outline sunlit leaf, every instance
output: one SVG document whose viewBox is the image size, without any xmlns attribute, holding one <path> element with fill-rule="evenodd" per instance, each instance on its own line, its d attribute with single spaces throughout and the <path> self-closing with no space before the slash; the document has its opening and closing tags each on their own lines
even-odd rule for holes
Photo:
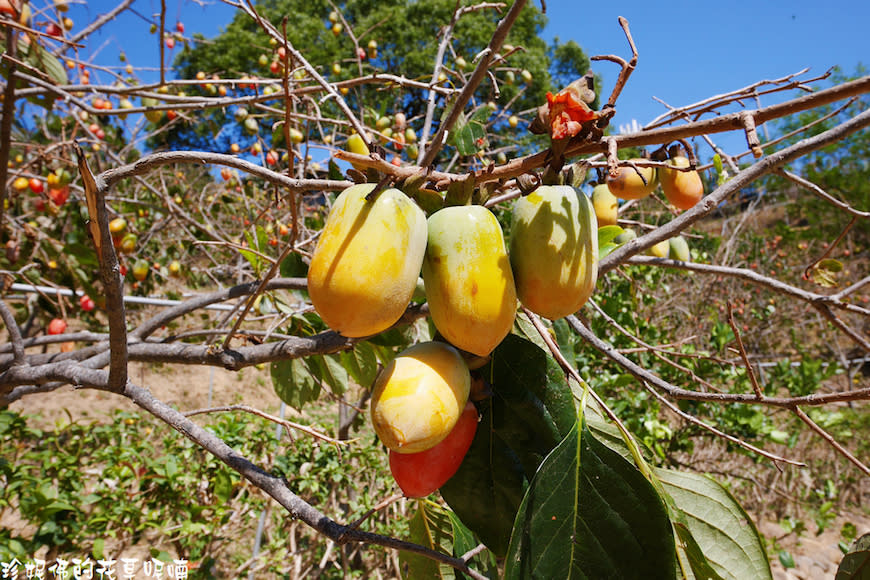
<svg viewBox="0 0 870 580">
<path fill-rule="evenodd" d="M 655 473 L 683 519 L 687 528 L 710 564 L 722 578 L 736 580 L 748 578 L 758 579 L 771 578 L 771 571 L 763 543 L 751 519 L 730 493 L 712 478 L 702 475 L 665 469 L 655 469 Z"/>
<path fill-rule="evenodd" d="M 312 375 L 312 371 L 302 358 L 272 362 L 270 372 L 274 388 L 279 398 L 292 407 L 299 410 L 307 403 L 317 399 L 321 390 L 319 376 Z M 318 366 L 314 365 L 314 372 L 318 372 Z"/>
<path fill-rule="evenodd" d="M 570 430 L 576 420 L 574 397 L 561 369 L 540 347 L 516 335 L 509 335 L 493 352 L 491 362 L 481 369 L 482 375 L 490 384 L 494 396 L 480 404 L 481 422 L 471 447 L 458 471 L 441 489 L 442 496 L 465 524 L 498 556 L 506 552 L 515 515 L 527 486 L 544 458 Z"/>
<path fill-rule="evenodd" d="M 451 554 L 453 547 L 453 527 L 447 512 L 435 504 L 424 500 L 417 500 L 415 512 L 409 523 L 410 541 L 433 550 Z M 410 552 L 402 551 L 399 555 L 399 560 L 403 576 L 410 579 L 455 579 L 454 569 L 424 556 Z"/>
<path fill-rule="evenodd" d="M 837 278 L 837 274 L 843 270 L 843 264 L 837 260 L 833 259 L 824 259 L 813 266 L 810 271 L 810 278 L 817 284 L 823 287 L 835 287 L 839 285 Z"/>
</svg>

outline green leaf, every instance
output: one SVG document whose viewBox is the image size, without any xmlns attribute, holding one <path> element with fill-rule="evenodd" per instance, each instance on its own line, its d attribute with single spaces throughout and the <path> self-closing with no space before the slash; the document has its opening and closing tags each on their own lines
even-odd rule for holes
<svg viewBox="0 0 870 580">
<path fill-rule="evenodd" d="M 435 504 L 424 500 L 418 500 L 417 509 L 409 523 L 410 533 L 409 541 L 434 550 L 451 554 L 453 547 L 452 524 L 447 512 Z M 414 579 L 455 579 L 454 568 L 440 564 L 434 560 L 418 554 L 402 551 L 399 555 L 400 566 L 405 578 Z"/>
<path fill-rule="evenodd" d="M 577 343 L 578 337 L 565 319 L 561 318 L 553 322 L 553 330 L 555 334 L 557 343 L 562 354 L 565 358 L 570 366 L 576 367 L 576 357 L 575 346 Z"/>
<path fill-rule="evenodd" d="M 216 498 L 222 503 L 226 504 L 231 499 L 233 491 L 233 481 L 228 471 L 224 469 L 215 472 L 213 479 L 213 492 Z"/>
<path fill-rule="evenodd" d="M 544 461 L 526 493 L 516 519 L 505 569 L 505 579 L 536 578 L 633 578 L 673 580 L 676 575 L 674 537 L 665 505 L 651 484 L 634 465 L 596 440 L 580 421 Z"/>
<path fill-rule="evenodd" d="M 811 279 L 817 284 L 823 287 L 837 287 L 838 283 L 836 274 L 843 270 L 843 264 L 837 260 L 833 259 L 825 259 L 814 265 L 810 272 Z"/>
<path fill-rule="evenodd" d="M 279 398 L 287 404 L 300 411 L 306 403 L 316 400 L 320 393 L 320 385 L 319 376 L 312 375 L 312 371 L 302 358 L 272 362 L 270 372 L 274 388 Z M 315 363 L 314 367 L 315 371 L 319 369 Z"/>
<path fill-rule="evenodd" d="M 698 579 L 709 580 L 724 580 L 716 571 L 705 556 L 702 550 L 684 523 L 678 522 L 674 522 L 674 530 L 678 542 L 677 547 L 682 569 L 684 563 L 688 569 L 681 570 L 684 577 L 690 580 Z M 682 577 L 678 573 L 678 578 Z"/>
<path fill-rule="evenodd" d="M 499 556 L 506 554 L 516 512 L 520 505 L 527 482 L 519 459 L 509 446 L 494 432 L 492 411 L 489 405 L 484 405 L 483 416 L 475 438 L 457 473 L 440 488 L 440 493 L 464 524 L 468 526 L 492 552 Z"/>
<path fill-rule="evenodd" d="M 657 468 L 655 474 L 672 500 L 674 506 L 712 567 L 725 579 L 740 579 L 749 578 L 758 579 L 771 578 L 771 570 L 763 544 L 751 519 L 728 491 L 713 479 L 707 476 Z"/>
<path fill-rule="evenodd" d="M 342 364 L 351 378 L 358 384 L 365 387 L 369 387 L 374 381 L 376 377 L 378 369 L 377 354 L 374 346 L 368 342 L 364 341 L 355 344 L 352 350 L 342 352 L 340 356 Z"/>
<path fill-rule="evenodd" d="M 341 171 L 339 166 L 331 157 L 328 163 L 328 179 L 333 180 L 344 180 L 345 178 Z"/>
<path fill-rule="evenodd" d="M 303 260 L 301 255 L 295 252 L 292 252 L 285 257 L 281 262 L 279 270 L 282 277 L 303 277 L 307 276 L 308 267 Z"/>
<path fill-rule="evenodd" d="M 262 264 L 262 260 L 258 253 L 250 250 L 240 249 L 239 251 L 243 257 L 247 260 L 256 274 L 259 275 Z M 244 234 L 249 247 L 256 249 L 260 248 L 257 241 L 247 230 Z"/>
<path fill-rule="evenodd" d="M 600 260 L 619 247 L 620 245 L 613 240 L 626 231 L 618 225 L 609 225 L 598 228 L 599 250 L 598 259 Z"/>
<path fill-rule="evenodd" d="M 19 43 L 20 57 L 31 66 L 45 73 L 58 85 L 68 85 L 68 76 L 62 63 L 37 42 L 33 40 L 30 44 Z M 50 110 L 57 97 L 54 93 L 48 92 L 43 95 L 28 97 L 28 101 Z M 1 67 L 2 71 L 5 79 L 6 67 Z M 1 48 L 0 53 L 5 53 L 5 48 Z"/>
<path fill-rule="evenodd" d="M 599 248 L 612 242 L 617 237 L 625 232 L 623 228 L 617 225 L 609 225 L 598 228 L 598 240 Z"/>
<path fill-rule="evenodd" d="M 95 560 L 99 560 L 103 559 L 105 542 L 103 538 L 96 538 L 93 543 L 93 545 L 91 553 Z"/>
<path fill-rule="evenodd" d="M 458 471 L 441 489 L 441 495 L 463 522 L 497 555 L 505 555 L 514 519 L 529 480 L 533 477 L 543 459 L 571 429 L 577 417 L 573 395 L 558 364 L 535 344 L 517 335 L 509 335 L 493 352 L 491 362 L 480 370 L 481 374 L 490 384 L 493 397 L 481 403 L 481 422 L 471 447 Z"/>
<path fill-rule="evenodd" d="M 348 376 L 347 370 L 343 366 L 339 355 L 319 355 L 308 358 L 308 365 L 317 364 L 319 368 L 319 375 L 324 383 L 330 387 L 333 393 L 340 395 L 347 390 Z"/>
<path fill-rule="evenodd" d="M 474 116 L 469 120 L 464 114 L 460 114 L 448 136 L 448 143 L 456 148 L 460 155 L 467 156 L 476 154 L 479 150 L 483 149 L 487 146 L 486 129 L 484 124 Z"/>
<path fill-rule="evenodd" d="M 870 534 L 866 534 L 857 539 L 849 551 L 841 561 L 834 580 L 870 580 Z"/>
</svg>

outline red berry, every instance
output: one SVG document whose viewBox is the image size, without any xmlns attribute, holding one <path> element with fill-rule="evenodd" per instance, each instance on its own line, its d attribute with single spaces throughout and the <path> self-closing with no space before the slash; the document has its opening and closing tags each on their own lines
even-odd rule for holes
<svg viewBox="0 0 870 580">
<path fill-rule="evenodd" d="M 31 178 L 29 181 L 29 187 L 33 193 L 37 194 L 41 193 L 44 189 L 44 185 L 42 181 L 36 178 Z"/>
<path fill-rule="evenodd" d="M 67 328 L 67 324 L 65 320 L 58 318 L 54 318 L 56 319 L 51 320 L 47 328 L 47 333 L 50 335 L 54 335 L 63 334 Z"/>
<path fill-rule="evenodd" d="M 69 197 L 69 187 L 70 186 L 66 185 L 62 187 L 55 189 L 49 189 L 48 194 L 49 198 L 53 201 L 56 206 L 60 207 L 65 204 Z"/>
<path fill-rule="evenodd" d="M 84 311 L 88 312 L 93 311 L 96 305 L 94 301 L 87 295 L 80 296 L 79 302 L 80 306 Z"/>
<path fill-rule="evenodd" d="M 176 29 L 180 34 L 184 34 L 185 30 L 185 27 L 183 23 L 179 21 L 176 25 Z"/>
</svg>

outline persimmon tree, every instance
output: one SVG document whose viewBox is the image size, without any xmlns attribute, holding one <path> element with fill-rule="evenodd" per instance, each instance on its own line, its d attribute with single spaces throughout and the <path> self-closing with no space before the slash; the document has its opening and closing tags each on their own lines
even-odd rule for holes
<svg viewBox="0 0 870 580">
<path fill-rule="evenodd" d="M 531 35 L 541 23 L 541 8 L 520 0 L 512 3 L 392 2 L 380 13 L 369 2 L 311 3 L 294 31 L 276 3 L 233 3 L 239 12 L 227 33 L 212 44 L 171 31 L 164 9 L 154 23 L 161 63 L 174 43 L 192 43 L 179 58 L 180 79 L 162 66 L 158 84 L 138 84 L 132 65 L 123 72 L 76 60 L 75 48 L 130 2 L 76 32 L 45 28 L 50 20 L 63 20 L 56 4 L 35 7 L 32 21 L 16 3 L 4 11 L 3 119 L 0 125 L 5 298 L 0 304 L 7 335 L 0 358 L 0 402 L 5 406 L 70 385 L 124 396 L 222 461 L 296 518 L 335 544 L 377 545 L 402 551 L 403 571 L 420 578 L 448 565 L 471 577 L 573 576 L 770 578 L 765 548 L 742 508 L 726 489 L 708 477 L 667 467 L 660 450 L 629 424 L 608 395 L 615 385 L 661 410 L 662 423 L 689 425 L 781 469 L 799 469 L 803 462 L 780 449 L 772 451 L 716 423 L 716 410 L 734 406 L 787 411 L 843 456 L 866 478 L 868 466 L 812 418 L 814 409 L 870 399 L 870 386 L 850 384 L 841 390 L 793 393 L 759 382 L 748 345 L 761 324 L 739 324 L 734 313 L 739 296 L 725 296 L 721 320 L 708 310 L 711 284 L 734 279 L 779 304 L 802 304 L 820 314 L 812 329 L 840 348 L 868 352 L 866 278 L 845 275 L 852 257 L 831 255 L 851 231 L 866 231 L 869 209 L 855 205 L 848 186 L 833 194 L 800 174 L 820 155 L 868 127 L 868 76 L 810 90 L 824 79 L 792 74 L 671 110 L 633 134 L 610 132 L 622 89 L 643 60 L 626 20 L 600 24 L 627 38 L 625 55 L 592 56 L 593 66 L 619 71 L 614 87 L 600 87 L 582 70 L 564 87 L 551 87 L 541 41 Z M 682 171 L 704 175 L 705 195 L 689 209 L 678 210 L 659 194 L 618 205 L 618 224 L 583 233 L 598 245 L 598 286 L 585 308 L 556 320 L 543 319 L 519 303 L 511 332 L 489 355 L 473 360 L 479 428 L 459 469 L 440 489 L 440 500 L 416 503 L 409 538 L 367 532 L 365 520 L 344 523 L 298 496 L 294 481 L 248 459 L 191 417 L 210 410 L 175 409 L 135 382 L 128 369 L 132 361 L 234 369 L 269 363 L 277 396 L 302 412 L 325 389 L 343 402 L 341 441 L 296 424 L 305 433 L 344 447 L 378 374 L 402 349 L 436 337 L 423 286 L 393 327 L 373 337 L 349 338 L 329 329 L 308 300 L 306 272 L 335 193 L 362 181 L 401 189 L 430 215 L 446 206 L 474 204 L 491 209 L 510 238 L 510 208 L 543 183 L 582 186 L 628 168 L 667 168 L 668 148 L 681 144 L 689 161 Z M 676 259 L 647 255 L 654 246 L 694 231 L 771 175 L 785 176 L 801 188 L 796 200 L 823 199 L 823 211 L 848 215 L 847 225 L 803 271 L 764 272 L 733 260 L 727 236 L 703 236 L 708 245 Z M 697 335 L 670 344 L 665 336 L 645 336 L 634 316 L 636 293 L 647 291 L 667 271 L 685 272 L 682 284 L 702 280 L 680 299 L 698 307 L 675 326 L 693 324 Z M 158 292 L 172 276 L 203 292 L 143 318 L 130 311 L 131 300 Z M 412 30 L 429 29 L 432 41 L 412 51 L 403 40 L 408 18 L 430 3 L 434 8 Z M 716 145 L 716 135 L 731 130 L 746 135 L 747 150 L 726 152 Z M 779 139 L 762 141 L 758 127 L 785 118 L 795 126 Z M 55 318 L 79 318 L 81 330 L 41 335 L 41 329 Z M 838 106 L 822 131 L 799 115 Z M 581 61 L 574 45 L 557 45 L 551 53 L 562 64 Z M 254 71 L 234 68 L 254 50 L 267 57 Z M 730 361 L 710 346 L 717 335 L 734 351 Z M 350 51 L 342 63 L 330 63 L 335 43 Z M 360 385 L 361 400 L 347 400 L 349 384 Z M 13 300 L 13 292 L 38 292 L 36 300 Z M 401 496 L 384 489 L 382 507 Z M 519 119 L 522 135 L 506 130 Z M 756 97 L 772 104 L 746 107 Z"/>
</svg>

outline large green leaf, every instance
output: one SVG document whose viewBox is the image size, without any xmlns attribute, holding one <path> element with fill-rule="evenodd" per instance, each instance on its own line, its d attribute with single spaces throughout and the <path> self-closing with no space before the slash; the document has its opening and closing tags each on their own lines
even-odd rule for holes
<svg viewBox="0 0 870 580">
<path fill-rule="evenodd" d="M 849 551 L 842 560 L 838 568 L 836 575 L 835 580 L 870 580 L 870 534 L 865 534 L 857 540 Z"/>
<path fill-rule="evenodd" d="M 654 487 L 634 465 L 596 440 L 585 426 L 578 423 L 544 461 L 526 493 L 516 519 L 505 569 L 505 579 L 538 578 L 633 578 L 673 580 L 676 574 L 674 537 L 665 506 Z"/>
<path fill-rule="evenodd" d="M 420 499 L 417 503 L 417 509 L 409 523 L 410 536 L 409 541 L 434 550 L 450 554 L 453 549 L 453 526 L 447 511 L 433 503 Z M 451 567 L 440 564 L 436 561 L 415 553 L 403 551 L 398 554 L 403 577 L 411 579 L 455 579 L 455 570 Z"/>
<path fill-rule="evenodd" d="M 300 411 L 306 403 L 317 399 L 321 387 L 318 373 L 320 368 L 316 363 L 310 366 L 306 364 L 305 359 L 293 359 L 273 362 L 270 368 L 270 372 L 274 388 L 279 398 L 287 404 Z"/>
<path fill-rule="evenodd" d="M 769 562 L 763 544 L 752 521 L 740 505 L 728 491 L 712 478 L 702 475 L 658 468 L 653 471 L 674 503 L 675 508 L 709 563 L 722 578 L 738 580 L 748 578 L 759 579 L 772 578 Z"/>
<path fill-rule="evenodd" d="M 519 336 L 509 335 L 493 352 L 491 362 L 480 371 L 490 384 L 493 396 L 480 404 L 482 418 L 474 441 L 457 473 L 441 489 L 442 496 L 466 525 L 497 555 L 504 555 L 507 549 L 514 518 L 528 484 L 543 459 L 570 430 L 576 421 L 575 405 L 572 393 L 560 368 L 541 348 Z"/>
</svg>

